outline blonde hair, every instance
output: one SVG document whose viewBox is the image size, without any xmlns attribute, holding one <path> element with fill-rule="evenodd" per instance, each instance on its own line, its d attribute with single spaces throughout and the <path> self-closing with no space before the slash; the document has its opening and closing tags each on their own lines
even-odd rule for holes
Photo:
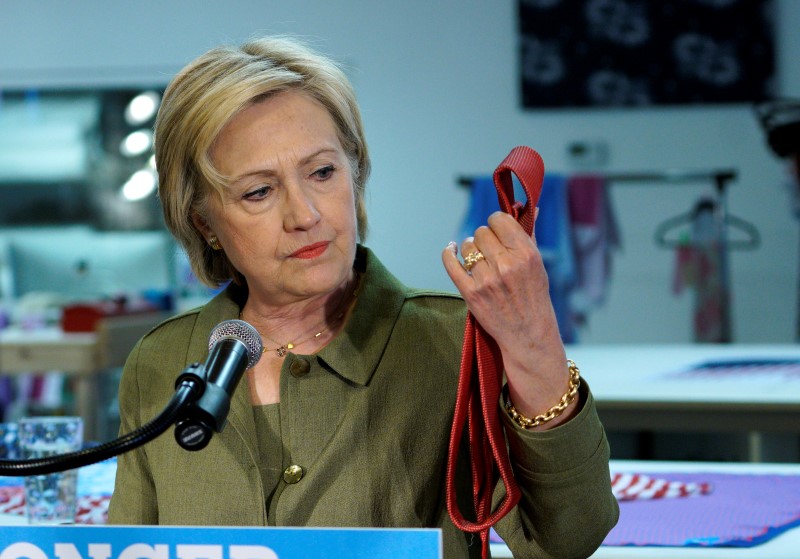
<svg viewBox="0 0 800 559">
<path fill-rule="evenodd" d="M 231 279 L 240 283 L 242 278 L 222 250 L 212 250 L 193 223 L 192 214 L 205 215 L 209 194 L 221 192 L 226 180 L 214 167 L 209 153 L 214 141 L 231 118 L 248 105 L 273 94 L 291 89 L 301 90 L 322 104 L 333 118 L 339 138 L 352 168 L 359 240 L 365 240 L 367 232 L 365 186 L 370 170 L 370 162 L 360 114 L 353 89 L 344 73 L 334 61 L 315 52 L 297 40 L 285 37 L 269 37 L 249 41 L 238 47 L 220 46 L 198 57 L 179 72 L 166 89 L 155 125 L 155 150 L 159 182 L 159 194 L 167 227 L 185 250 L 194 273 L 200 281 L 210 286 L 217 286 Z"/>
</svg>

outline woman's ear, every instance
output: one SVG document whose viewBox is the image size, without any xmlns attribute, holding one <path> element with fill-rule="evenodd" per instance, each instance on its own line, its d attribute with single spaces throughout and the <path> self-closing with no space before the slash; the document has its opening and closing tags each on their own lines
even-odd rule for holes
<svg viewBox="0 0 800 559">
<path fill-rule="evenodd" d="M 213 233 L 205 218 L 195 211 L 193 211 L 191 215 L 192 222 L 201 235 L 207 240 L 213 235 Z"/>
</svg>

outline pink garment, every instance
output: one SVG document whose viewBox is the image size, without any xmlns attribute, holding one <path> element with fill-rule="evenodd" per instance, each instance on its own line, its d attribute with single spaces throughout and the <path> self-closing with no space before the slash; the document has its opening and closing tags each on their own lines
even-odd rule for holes
<svg viewBox="0 0 800 559">
<path fill-rule="evenodd" d="M 693 315 L 693 338 L 695 342 L 716 343 L 727 343 L 732 341 L 730 294 L 727 283 L 727 271 L 726 250 L 713 219 L 713 206 L 708 206 L 706 201 L 706 205 L 699 205 L 692 219 L 691 239 L 677 247 L 672 289 L 674 294 L 679 294 L 686 288 L 694 288 L 695 300 Z"/>
<path fill-rule="evenodd" d="M 567 183 L 569 214 L 571 223 L 573 247 L 577 271 L 577 283 L 572 295 L 572 307 L 574 312 L 585 321 L 590 311 L 602 305 L 605 300 L 611 275 L 612 264 L 611 253 L 620 246 L 619 233 L 608 195 L 607 182 L 602 176 L 586 174 L 570 176 Z"/>
</svg>

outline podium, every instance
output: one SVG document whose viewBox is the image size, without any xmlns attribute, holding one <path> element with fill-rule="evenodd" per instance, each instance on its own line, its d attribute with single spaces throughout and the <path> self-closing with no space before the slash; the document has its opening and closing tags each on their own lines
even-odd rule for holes
<svg viewBox="0 0 800 559">
<path fill-rule="evenodd" d="M 328 528 L 221 527 L 64 526 L 5 526 L 0 531 L 0 558 L 5 559 L 319 559 L 390 559 L 442 559 L 442 535 L 440 529 Z"/>
</svg>

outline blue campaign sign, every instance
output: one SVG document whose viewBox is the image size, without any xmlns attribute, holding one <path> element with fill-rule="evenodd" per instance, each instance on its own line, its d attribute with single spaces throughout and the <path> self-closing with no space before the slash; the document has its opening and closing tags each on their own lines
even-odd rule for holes
<svg viewBox="0 0 800 559">
<path fill-rule="evenodd" d="M 317 528 L 180 527 L 71 526 L 4 526 L 0 531 L 0 559 L 329 559 L 442 559 L 442 538 L 440 529 Z"/>
</svg>

